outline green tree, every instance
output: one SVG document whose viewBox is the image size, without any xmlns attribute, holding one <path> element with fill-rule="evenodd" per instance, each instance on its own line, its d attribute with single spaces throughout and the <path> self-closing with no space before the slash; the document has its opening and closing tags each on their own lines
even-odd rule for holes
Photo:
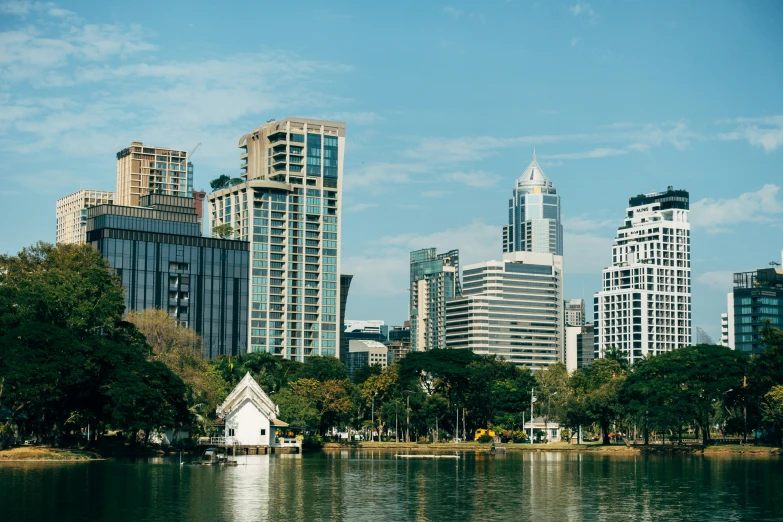
<svg viewBox="0 0 783 522">
<path fill-rule="evenodd" d="M 213 191 L 221 190 L 236 185 L 243 183 L 245 179 L 239 178 L 232 178 L 227 175 L 223 174 L 218 177 L 210 182 L 210 186 Z"/>
<path fill-rule="evenodd" d="M 354 372 L 353 382 L 358 385 L 364 383 L 369 377 L 374 376 L 380 375 L 382 368 L 379 364 L 374 364 L 372 365 L 362 366 Z"/>
<path fill-rule="evenodd" d="M 323 382 L 331 380 L 343 380 L 348 378 L 347 370 L 344 364 L 334 357 L 326 356 L 311 356 L 306 358 L 305 362 L 301 366 L 297 376 L 298 378 L 315 379 Z"/>
<path fill-rule="evenodd" d="M 774 443 L 780 446 L 781 442 L 780 432 L 783 425 L 783 386 L 777 385 L 771 388 L 765 395 L 761 407 L 763 420 L 771 424 L 771 431 L 774 435 Z"/>
<path fill-rule="evenodd" d="M 233 236 L 234 232 L 233 227 L 229 224 L 220 225 L 214 226 L 212 230 L 213 236 L 223 239 L 229 239 Z"/>
<path fill-rule="evenodd" d="M 570 389 L 569 384 L 569 375 L 565 364 L 560 362 L 556 362 L 537 372 L 535 376 L 536 384 L 536 392 L 537 400 L 536 405 L 539 413 L 544 419 L 546 431 L 548 432 L 548 423 L 552 420 L 556 420 L 561 423 L 565 417 L 565 407 L 568 402 Z"/>
<path fill-rule="evenodd" d="M 100 254 L 88 245 L 53 245 L 41 242 L 31 247 L 25 248 L 16 256 L 0 255 L 0 333 L 24 323 L 46 323 L 73 330 L 77 337 L 82 337 L 97 329 L 113 329 L 124 309 L 124 298 L 119 279 L 109 271 L 107 262 Z"/>
<path fill-rule="evenodd" d="M 625 373 L 617 361 L 605 358 L 596 360 L 588 366 L 579 371 L 583 374 L 577 378 L 580 382 L 578 386 L 573 388 L 582 391 L 583 395 L 579 401 L 587 417 L 599 424 L 602 434 L 602 444 L 609 444 L 609 430 L 612 423 L 620 413 L 620 405 L 618 399 L 619 388 L 625 379 Z"/>
</svg>

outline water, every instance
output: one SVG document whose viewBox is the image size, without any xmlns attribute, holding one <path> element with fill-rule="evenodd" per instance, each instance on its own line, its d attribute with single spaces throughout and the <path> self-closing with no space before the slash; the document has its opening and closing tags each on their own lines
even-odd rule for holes
<svg viewBox="0 0 783 522">
<path fill-rule="evenodd" d="M 239 467 L 228 468 L 180 466 L 177 458 L 79 463 L 0 463 L 0 521 L 178 521 L 182 520 L 249 521 L 349 520 L 400 521 L 516 520 L 559 521 L 605 520 L 610 521 L 726 520 L 783 520 L 783 460 L 778 457 L 609 455 L 566 453 L 511 453 L 507 455 L 467 454 L 460 459 L 395 459 L 394 452 L 349 451 L 311 454 L 239 457 Z"/>
</svg>

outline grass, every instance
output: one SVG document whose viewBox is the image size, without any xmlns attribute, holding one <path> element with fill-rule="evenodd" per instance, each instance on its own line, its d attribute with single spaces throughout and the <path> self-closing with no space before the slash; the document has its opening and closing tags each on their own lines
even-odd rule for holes
<svg viewBox="0 0 783 522">
<path fill-rule="evenodd" d="M 0 463 L 4 462 L 21 461 L 81 461 L 94 460 L 101 457 L 97 454 L 92 452 L 75 449 L 66 449 L 35 446 L 29 446 L 25 447 L 18 447 L 0 451 Z"/>
</svg>

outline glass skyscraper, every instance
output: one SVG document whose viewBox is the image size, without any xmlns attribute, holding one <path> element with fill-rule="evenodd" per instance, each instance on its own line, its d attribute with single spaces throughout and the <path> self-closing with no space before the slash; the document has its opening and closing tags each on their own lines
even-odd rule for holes
<svg viewBox="0 0 783 522">
<path fill-rule="evenodd" d="M 761 269 L 752 272 L 734 273 L 734 291 L 729 296 L 729 313 L 726 319 L 732 323 L 728 330 L 733 334 L 728 345 L 734 349 L 751 354 L 761 353 L 766 347 L 762 339 L 762 331 L 767 321 L 775 328 L 781 328 L 783 324 L 783 269 L 773 267 Z"/>
<path fill-rule="evenodd" d="M 538 164 L 534 152 L 532 161 L 517 180 L 513 193 L 513 197 L 509 199 L 508 216 L 508 225 L 503 226 L 503 253 L 522 251 L 544 253 L 563 256 L 563 231 L 561 222 L 560 199 L 552 183 Z"/>
<path fill-rule="evenodd" d="M 410 301 L 411 351 L 422 351 L 446 347 L 446 336 L 445 307 L 448 300 L 460 296 L 462 291 L 459 276 L 459 254 L 457 249 L 441 254 L 437 254 L 435 247 L 411 252 L 410 257 Z"/>
<path fill-rule="evenodd" d="M 339 324 L 339 308 L 341 303 L 340 266 L 341 200 L 345 129 L 345 123 L 301 118 L 286 118 L 279 121 L 271 121 L 243 136 L 239 141 L 244 182 L 215 192 L 208 196 L 212 229 L 250 243 L 251 256 L 250 273 L 251 288 L 249 303 L 251 324 L 248 342 L 251 351 L 265 351 L 286 358 L 301 361 L 311 355 L 338 356 Z"/>
<path fill-rule="evenodd" d="M 214 358 L 220 355 L 236 355 L 247 351 L 248 312 L 247 308 L 249 251 L 246 242 L 201 237 L 200 219 L 191 198 L 151 194 L 139 198 L 139 206 L 99 205 L 87 209 L 86 240 L 108 260 L 110 266 L 121 279 L 125 292 L 126 310 L 140 311 L 151 307 L 165 310 L 182 325 L 192 328 L 203 338 L 204 357 Z"/>
</svg>

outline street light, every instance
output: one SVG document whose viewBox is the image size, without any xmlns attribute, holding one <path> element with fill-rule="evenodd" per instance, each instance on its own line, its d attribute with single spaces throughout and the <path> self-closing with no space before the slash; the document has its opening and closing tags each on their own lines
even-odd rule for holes
<svg viewBox="0 0 783 522">
<path fill-rule="evenodd" d="M 410 442 L 409 430 L 410 416 L 410 394 L 414 392 L 410 390 L 403 390 L 403 394 L 407 396 L 406 399 L 406 434 L 405 438 L 406 442 Z"/>
</svg>

